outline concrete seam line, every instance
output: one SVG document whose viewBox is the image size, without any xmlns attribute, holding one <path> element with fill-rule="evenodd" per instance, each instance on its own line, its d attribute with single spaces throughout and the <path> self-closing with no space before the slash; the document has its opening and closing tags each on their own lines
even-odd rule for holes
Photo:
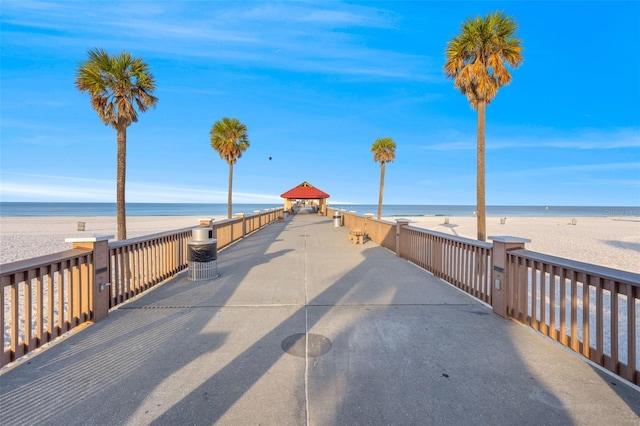
<svg viewBox="0 0 640 426">
<path fill-rule="evenodd" d="M 309 390 L 308 386 L 309 370 L 309 350 L 308 315 L 308 286 L 307 273 L 308 269 L 307 246 L 307 238 L 308 236 L 307 229 L 305 226 L 304 235 L 304 294 L 305 316 L 305 372 L 304 376 L 305 396 L 305 403 L 306 425 L 310 425 L 309 400 Z"/>
</svg>

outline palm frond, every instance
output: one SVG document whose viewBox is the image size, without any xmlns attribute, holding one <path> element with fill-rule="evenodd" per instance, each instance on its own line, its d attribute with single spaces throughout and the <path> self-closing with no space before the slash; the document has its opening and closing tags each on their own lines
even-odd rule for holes
<svg viewBox="0 0 640 426">
<path fill-rule="evenodd" d="M 371 148 L 371 151 L 374 155 L 374 161 L 382 163 L 391 162 L 395 159 L 396 144 L 393 139 L 388 137 L 383 137 L 385 138 L 380 138 L 375 141 Z"/>
<path fill-rule="evenodd" d="M 220 157 L 230 164 L 235 164 L 237 159 L 241 158 L 243 152 L 249 147 L 249 143 L 246 125 L 242 124 L 238 119 L 225 117 L 223 119 L 214 123 L 210 132 L 211 147 L 219 153 Z"/>
<path fill-rule="evenodd" d="M 147 64 L 143 62 L 141 58 L 133 58 L 129 52 L 122 52 L 118 55 L 110 56 L 105 50 L 96 48 L 88 52 L 88 59 L 79 66 L 75 82 L 77 88 L 82 92 L 88 92 L 91 98 L 91 104 L 105 125 L 110 125 L 115 128 L 122 126 L 126 127 L 132 123 L 138 121 L 138 111 L 143 112 L 156 105 L 158 99 L 151 94 L 155 89 L 155 81 Z"/>
<path fill-rule="evenodd" d="M 448 42 L 445 52 L 444 74 L 454 80 L 454 88 L 459 89 L 462 94 L 466 95 L 473 108 L 477 108 L 479 101 L 488 105 L 497 93 L 499 88 L 511 83 L 511 75 L 507 67 L 517 68 L 523 61 L 521 40 L 514 36 L 518 26 L 515 21 L 501 12 L 493 12 L 483 17 L 479 16 L 467 19 L 461 24 L 461 33 Z"/>
</svg>

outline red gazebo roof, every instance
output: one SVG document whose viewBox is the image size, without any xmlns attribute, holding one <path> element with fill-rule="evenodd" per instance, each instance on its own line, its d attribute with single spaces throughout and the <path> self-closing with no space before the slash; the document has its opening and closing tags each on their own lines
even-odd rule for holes
<svg viewBox="0 0 640 426">
<path fill-rule="evenodd" d="M 305 181 L 299 185 L 286 192 L 280 195 L 282 198 L 291 199 L 325 199 L 330 197 L 330 195 L 316 188 L 312 185 Z"/>
</svg>

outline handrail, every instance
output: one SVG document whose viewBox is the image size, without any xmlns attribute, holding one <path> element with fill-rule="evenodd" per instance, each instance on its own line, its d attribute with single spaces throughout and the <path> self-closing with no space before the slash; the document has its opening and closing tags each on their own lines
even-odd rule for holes
<svg viewBox="0 0 640 426">
<path fill-rule="evenodd" d="M 640 373 L 638 369 L 639 353 L 636 317 L 640 308 L 640 274 L 618 270 L 520 249 L 514 249 L 507 252 L 506 284 L 508 301 L 505 316 L 527 325 L 636 385 L 640 385 Z M 374 224 L 385 222 L 341 211 L 345 227 L 371 226 L 370 240 L 393 250 L 399 255 L 486 303 L 493 304 L 492 284 L 494 271 L 493 244 L 402 224 L 397 235 L 399 246 L 395 248 L 396 238 L 390 238 L 391 228 L 387 228 L 385 244 L 381 243 Z M 328 214 L 332 215 L 336 209 L 328 208 Z M 620 328 L 627 331 L 623 334 L 619 333 Z"/>
<path fill-rule="evenodd" d="M 490 304 L 492 295 L 491 289 L 492 253 L 492 244 L 485 242 L 450 235 L 435 231 L 405 225 L 400 228 L 400 242 L 399 255 L 479 299 Z"/>
<path fill-rule="evenodd" d="M 0 347 L 0 365 L 5 365 L 50 342 L 67 332 L 92 319 L 88 298 L 89 292 L 89 278 L 92 273 L 93 251 L 82 249 L 73 249 L 58 253 L 0 265 L 0 327 L 3 331 L 3 338 Z"/>
<path fill-rule="evenodd" d="M 0 327 L 3 331 L 3 339 L 0 348 L 0 366 L 6 365 L 81 325 L 94 319 L 95 288 L 94 275 L 106 272 L 110 284 L 107 288 L 109 309 L 116 306 L 170 278 L 187 268 L 187 242 L 191 237 L 194 226 L 105 244 L 103 259 L 109 258 L 105 268 L 95 268 L 96 252 L 87 248 L 75 248 L 61 252 L 0 265 Z M 283 208 L 270 210 L 244 218 L 225 219 L 210 225 L 218 240 L 218 250 L 222 249 L 284 216 Z"/>
<path fill-rule="evenodd" d="M 640 373 L 638 369 L 639 353 L 636 318 L 640 304 L 640 274 L 622 271 L 520 249 L 508 251 L 507 273 L 509 286 L 507 312 L 509 316 L 527 325 L 603 367 L 640 386 Z"/>
<path fill-rule="evenodd" d="M 640 274 L 622 271 L 521 249 L 512 249 L 506 255 L 505 285 L 507 289 L 506 316 L 525 324 L 631 382 L 640 385 L 640 379 L 636 315 L 640 307 Z M 68 251 L 0 265 L 1 308 L 0 325 L 4 332 L 0 356 L 2 365 L 9 363 L 93 318 L 90 303 L 95 254 L 92 250 L 76 248 Z M 344 212 L 345 226 L 363 227 L 374 241 L 470 294 L 487 303 L 492 303 L 493 244 L 407 225 L 400 225 Z M 115 306 L 154 286 L 186 268 L 187 241 L 193 227 L 108 243 L 110 289 L 110 307 Z M 249 216 L 223 220 L 211 225 L 221 249 L 270 223 L 283 218 L 283 208 Z"/>
<path fill-rule="evenodd" d="M 640 274 L 606 267 L 573 260 L 532 251 L 524 249 L 520 250 L 513 250 L 509 253 L 522 256 L 534 260 L 559 266 L 566 267 L 575 271 L 597 275 L 607 279 L 617 280 L 629 283 L 635 287 L 640 287 Z"/>
</svg>

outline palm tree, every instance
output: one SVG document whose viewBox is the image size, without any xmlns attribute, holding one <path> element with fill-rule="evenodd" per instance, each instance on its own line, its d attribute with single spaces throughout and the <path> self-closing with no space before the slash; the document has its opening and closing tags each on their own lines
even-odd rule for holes
<svg viewBox="0 0 640 426">
<path fill-rule="evenodd" d="M 155 89 L 155 81 L 153 76 L 150 72 L 149 67 L 141 58 L 133 58 L 131 54 L 124 51 L 117 55 L 111 56 L 105 51 L 98 48 L 88 51 L 88 60 L 80 64 L 76 75 L 75 86 L 82 92 L 88 92 L 91 98 L 91 104 L 105 125 L 113 127 L 117 134 L 117 171 L 116 194 L 118 239 L 122 240 L 126 238 L 125 184 L 126 180 L 126 137 L 127 127 L 131 124 L 138 121 L 138 110 L 143 113 L 150 107 L 155 107 L 157 100 L 152 94 Z"/>
<path fill-rule="evenodd" d="M 222 159 L 226 160 L 229 166 L 228 203 L 228 218 L 232 217 L 232 194 L 233 166 L 245 150 L 249 147 L 248 135 L 246 126 L 237 119 L 225 117 L 221 120 L 214 123 L 210 132 L 211 145 L 214 150 L 217 151 Z"/>
<path fill-rule="evenodd" d="M 473 109 L 477 109 L 477 240 L 486 241 L 485 184 L 485 109 L 497 93 L 498 89 L 511 81 L 511 76 L 505 65 L 516 68 L 523 62 L 521 40 L 515 37 L 517 23 L 511 18 L 506 16 L 501 12 L 493 12 L 484 17 L 470 18 L 463 22 L 460 34 L 447 43 L 444 71 L 447 77 L 454 79 L 454 87 L 460 89 L 461 93 L 466 95 Z"/>
<path fill-rule="evenodd" d="M 375 141 L 372 146 L 371 151 L 374 155 L 374 162 L 380 162 L 381 172 L 380 177 L 379 198 L 378 205 L 377 218 L 380 219 L 382 214 L 383 192 L 384 187 L 385 165 L 388 162 L 392 162 L 395 158 L 395 154 L 396 144 L 392 138 L 387 137 L 383 138 L 380 138 Z"/>
</svg>

